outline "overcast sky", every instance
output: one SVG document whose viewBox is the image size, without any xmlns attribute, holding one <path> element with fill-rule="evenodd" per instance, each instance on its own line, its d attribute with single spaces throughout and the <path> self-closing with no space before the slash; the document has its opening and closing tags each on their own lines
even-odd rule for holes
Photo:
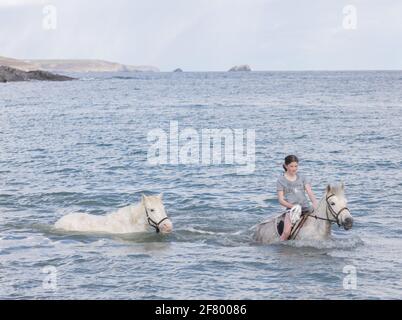
<svg viewBox="0 0 402 320">
<path fill-rule="evenodd" d="M 227 70 L 234 65 L 249 64 L 253 70 L 320 70 L 371 69 L 402 69 L 402 1 L 396 0 L 303 0 L 92 0 L 0 0 L 0 55 L 19 58 L 85 58 L 102 59 L 135 65 L 154 65 L 166 72 L 178 67 L 190 71 L 208 70 L 213 71 Z M 56 10 L 56 16 L 43 9 L 52 4 Z M 344 7 L 352 4 L 356 14 L 348 8 L 344 14 Z"/>
</svg>

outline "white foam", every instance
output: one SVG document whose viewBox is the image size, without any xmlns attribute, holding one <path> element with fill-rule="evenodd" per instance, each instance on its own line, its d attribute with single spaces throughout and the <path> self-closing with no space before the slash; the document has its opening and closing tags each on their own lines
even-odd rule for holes
<svg viewBox="0 0 402 320">
<path fill-rule="evenodd" d="M 362 239 L 358 237 L 348 238 L 335 238 L 333 237 L 327 240 L 290 240 L 283 244 L 289 245 L 295 247 L 310 247 L 318 249 L 343 249 L 354 248 L 360 245 L 363 245 L 364 243 Z"/>
<path fill-rule="evenodd" d="M 202 234 L 217 235 L 239 235 L 243 232 L 242 231 L 230 232 L 216 232 L 204 230 L 196 229 L 192 227 L 190 227 L 186 229 L 183 230 Z"/>
</svg>

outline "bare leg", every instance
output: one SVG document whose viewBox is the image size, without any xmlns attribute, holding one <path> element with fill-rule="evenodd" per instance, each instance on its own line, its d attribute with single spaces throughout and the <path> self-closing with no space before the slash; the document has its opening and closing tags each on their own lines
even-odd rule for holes
<svg viewBox="0 0 402 320">
<path fill-rule="evenodd" d="M 287 240 L 290 235 L 291 231 L 291 223 L 289 213 L 286 213 L 284 221 L 284 229 L 282 234 L 280 238 L 281 241 Z"/>
</svg>

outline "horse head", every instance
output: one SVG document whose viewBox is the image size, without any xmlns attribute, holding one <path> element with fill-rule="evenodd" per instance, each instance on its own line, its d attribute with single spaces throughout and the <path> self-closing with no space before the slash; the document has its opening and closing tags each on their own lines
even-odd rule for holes
<svg viewBox="0 0 402 320">
<path fill-rule="evenodd" d="M 156 232 L 167 233 L 172 232 L 173 228 L 172 222 L 168 217 L 165 210 L 162 199 L 162 194 L 154 196 L 148 196 L 142 195 L 141 203 L 143 204 L 147 218 L 147 222 L 151 227 L 155 228 Z"/>
<path fill-rule="evenodd" d="M 339 186 L 334 186 L 328 185 L 326 189 L 326 195 L 325 195 L 327 207 L 327 212 L 334 218 L 335 218 L 338 225 L 343 226 L 345 230 L 351 229 L 353 225 L 353 218 L 347 206 L 347 200 L 344 193 L 344 185 L 343 183 Z"/>
</svg>

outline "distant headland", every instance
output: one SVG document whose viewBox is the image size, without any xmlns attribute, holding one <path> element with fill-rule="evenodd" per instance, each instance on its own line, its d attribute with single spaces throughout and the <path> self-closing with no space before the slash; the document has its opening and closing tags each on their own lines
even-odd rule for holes
<svg viewBox="0 0 402 320">
<path fill-rule="evenodd" d="M 0 66 L 6 66 L 26 71 L 39 70 L 53 72 L 159 72 L 158 68 L 153 66 L 141 65 L 136 66 L 123 64 L 102 60 L 80 59 L 15 59 L 0 56 Z"/>
<path fill-rule="evenodd" d="M 92 59 L 18 59 L 0 56 L 0 66 L 3 66 L 12 68 L 27 72 L 34 71 L 38 71 L 67 73 L 108 72 L 160 72 L 158 67 L 147 65 L 128 65 L 104 60 Z M 229 69 L 228 72 L 247 72 L 252 71 L 249 65 L 244 64 L 242 65 L 236 65 Z M 171 71 L 177 73 L 183 72 L 182 68 L 177 68 Z M 5 74 L 5 70 L 3 70 L 3 75 Z"/>
<path fill-rule="evenodd" d="M 45 71 L 41 70 L 37 70 L 25 71 L 18 69 L 6 66 L 0 66 L 0 82 L 6 82 L 27 81 L 31 80 L 54 81 L 64 81 L 73 80 L 75 79 L 67 76 L 60 75 Z"/>
</svg>

